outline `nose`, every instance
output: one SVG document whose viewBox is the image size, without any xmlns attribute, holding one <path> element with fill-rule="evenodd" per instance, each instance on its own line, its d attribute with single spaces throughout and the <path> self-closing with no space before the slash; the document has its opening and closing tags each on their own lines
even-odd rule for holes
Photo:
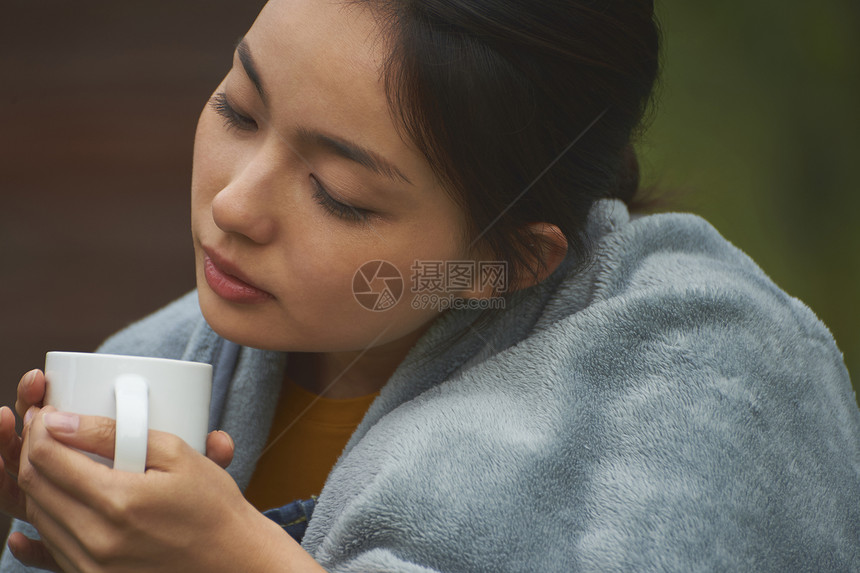
<svg viewBox="0 0 860 573">
<path fill-rule="evenodd" d="M 211 209 L 214 222 L 219 229 L 228 234 L 240 235 L 257 244 L 265 244 L 273 241 L 277 233 L 277 220 L 274 206 L 276 199 L 275 171 L 262 153 L 239 168 L 227 185 L 220 190 L 211 202 Z"/>
</svg>

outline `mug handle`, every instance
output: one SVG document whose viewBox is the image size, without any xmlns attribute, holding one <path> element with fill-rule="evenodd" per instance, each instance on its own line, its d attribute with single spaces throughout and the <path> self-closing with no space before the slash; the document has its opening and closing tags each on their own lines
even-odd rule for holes
<svg viewBox="0 0 860 573">
<path fill-rule="evenodd" d="M 116 433 L 115 444 L 114 469 L 127 472 L 144 473 L 147 449 L 148 429 L 148 383 L 142 376 L 131 374 L 124 374 L 117 377 L 115 381 L 116 415 Z"/>
</svg>

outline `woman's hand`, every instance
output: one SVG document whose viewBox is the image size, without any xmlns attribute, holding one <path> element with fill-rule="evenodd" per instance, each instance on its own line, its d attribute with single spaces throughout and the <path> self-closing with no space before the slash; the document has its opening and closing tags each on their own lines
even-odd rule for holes
<svg viewBox="0 0 860 573">
<path fill-rule="evenodd" d="M 25 497 L 19 489 L 17 481 L 22 439 L 17 433 L 15 415 L 8 407 L 4 406 L 0 409 L 0 512 L 21 520 L 26 520 L 26 506 Z M 41 407 L 45 396 L 46 384 L 44 373 L 37 369 L 26 373 L 18 383 L 15 408 L 18 415 L 26 420 L 28 412 L 33 413 L 37 407 Z M 225 432 L 211 432 L 207 438 L 206 455 L 220 466 L 226 468 L 232 460 L 234 446 L 231 438 Z"/>
<path fill-rule="evenodd" d="M 283 530 L 253 508 L 244 498 L 232 478 L 217 465 L 171 434 L 150 430 L 145 474 L 118 472 L 91 460 L 73 447 L 112 458 L 115 426 L 111 419 L 60 413 L 49 407 L 38 411 L 25 429 L 18 483 L 27 496 L 27 519 L 38 529 L 48 552 L 33 551 L 22 534 L 9 539 L 12 553 L 30 564 L 69 571 L 205 571 L 288 570 L 290 562 L 304 570 L 322 570 Z"/>
<path fill-rule="evenodd" d="M 0 410 L 0 511 L 6 514 L 19 519 L 25 519 L 26 507 L 24 497 L 20 491 L 16 479 L 18 472 L 22 440 L 15 430 L 15 415 L 9 408 L 4 406 Z M 32 406 L 41 406 L 45 392 L 45 376 L 40 370 L 32 370 L 23 376 L 19 382 L 17 389 L 17 398 L 15 407 L 19 415 L 23 418 Z"/>
<path fill-rule="evenodd" d="M 6 406 L 0 408 L 0 511 L 12 517 L 27 521 L 26 497 L 19 487 L 17 479 L 23 438 L 17 434 L 15 426 L 15 414 Z M 19 416 L 25 420 L 25 426 L 29 425 L 30 419 L 42 405 L 45 395 L 46 383 L 44 373 L 39 370 L 32 370 L 23 376 L 18 384 L 15 408 Z M 48 569 L 59 570 L 41 541 L 31 540 L 20 534 L 15 534 L 10 539 L 10 547 L 15 555 L 28 564 Z M 232 462 L 234 445 L 231 438 L 224 432 L 216 431 L 208 435 L 206 445 L 206 456 L 224 469 Z"/>
<path fill-rule="evenodd" d="M 15 518 L 23 519 L 25 512 L 25 505 L 23 496 L 18 487 L 16 479 L 19 462 L 21 446 L 21 440 L 15 431 L 15 417 L 9 408 L 4 406 L 0 410 L 0 511 Z"/>
</svg>

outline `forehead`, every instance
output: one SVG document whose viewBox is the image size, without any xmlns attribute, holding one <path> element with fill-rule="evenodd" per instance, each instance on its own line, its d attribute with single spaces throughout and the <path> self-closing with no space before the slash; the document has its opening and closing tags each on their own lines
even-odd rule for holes
<svg viewBox="0 0 860 573">
<path fill-rule="evenodd" d="M 368 2 L 352 2 L 341 0 L 273 0 L 268 2 L 245 37 L 269 98 L 268 118 L 285 139 L 304 128 L 315 130 L 355 142 L 384 156 L 420 188 L 436 188 L 441 184 L 422 154 L 397 126 L 386 95 L 382 68 L 389 55 L 388 44 Z"/>
<path fill-rule="evenodd" d="M 291 50 L 301 51 L 302 45 L 314 54 L 325 56 L 364 68 L 360 71 L 375 71 L 381 62 L 383 50 L 376 50 L 378 27 L 367 4 L 363 2 L 346 2 L 342 0 L 270 0 L 264 7 L 252 27 L 251 34 L 265 35 L 273 42 L 273 46 Z"/>
<path fill-rule="evenodd" d="M 277 115 L 279 108 L 289 109 L 294 117 L 304 113 L 321 112 L 331 123 L 348 119 L 366 129 L 381 122 L 391 124 L 381 71 L 386 55 L 379 34 L 379 28 L 365 4 L 326 0 L 272 0 L 266 4 L 246 37 L 267 90 L 272 92 L 273 115 Z M 323 119 L 318 113 L 314 116 L 318 120 Z"/>
</svg>

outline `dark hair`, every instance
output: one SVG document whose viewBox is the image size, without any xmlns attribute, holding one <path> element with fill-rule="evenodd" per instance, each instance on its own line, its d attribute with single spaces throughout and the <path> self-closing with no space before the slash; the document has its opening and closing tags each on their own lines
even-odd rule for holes
<svg viewBox="0 0 860 573">
<path fill-rule="evenodd" d="M 538 275 L 533 255 L 539 239 L 526 232 L 528 223 L 545 222 L 555 224 L 566 237 L 569 251 L 584 262 L 590 254 L 584 234 L 585 219 L 595 200 L 614 196 L 632 205 L 639 185 L 638 165 L 632 141 L 648 107 L 658 70 L 660 36 L 651 0 L 376 0 L 369 3 L 382 24 L 382 34 L 391 54 L 383 70 L 388 101 L 400 124 L 468 215 L 467 241 L 479 240 L 499 260 L 508 261 L 511 281 L 516 281 L 520 269 Z"/>
</svg>

